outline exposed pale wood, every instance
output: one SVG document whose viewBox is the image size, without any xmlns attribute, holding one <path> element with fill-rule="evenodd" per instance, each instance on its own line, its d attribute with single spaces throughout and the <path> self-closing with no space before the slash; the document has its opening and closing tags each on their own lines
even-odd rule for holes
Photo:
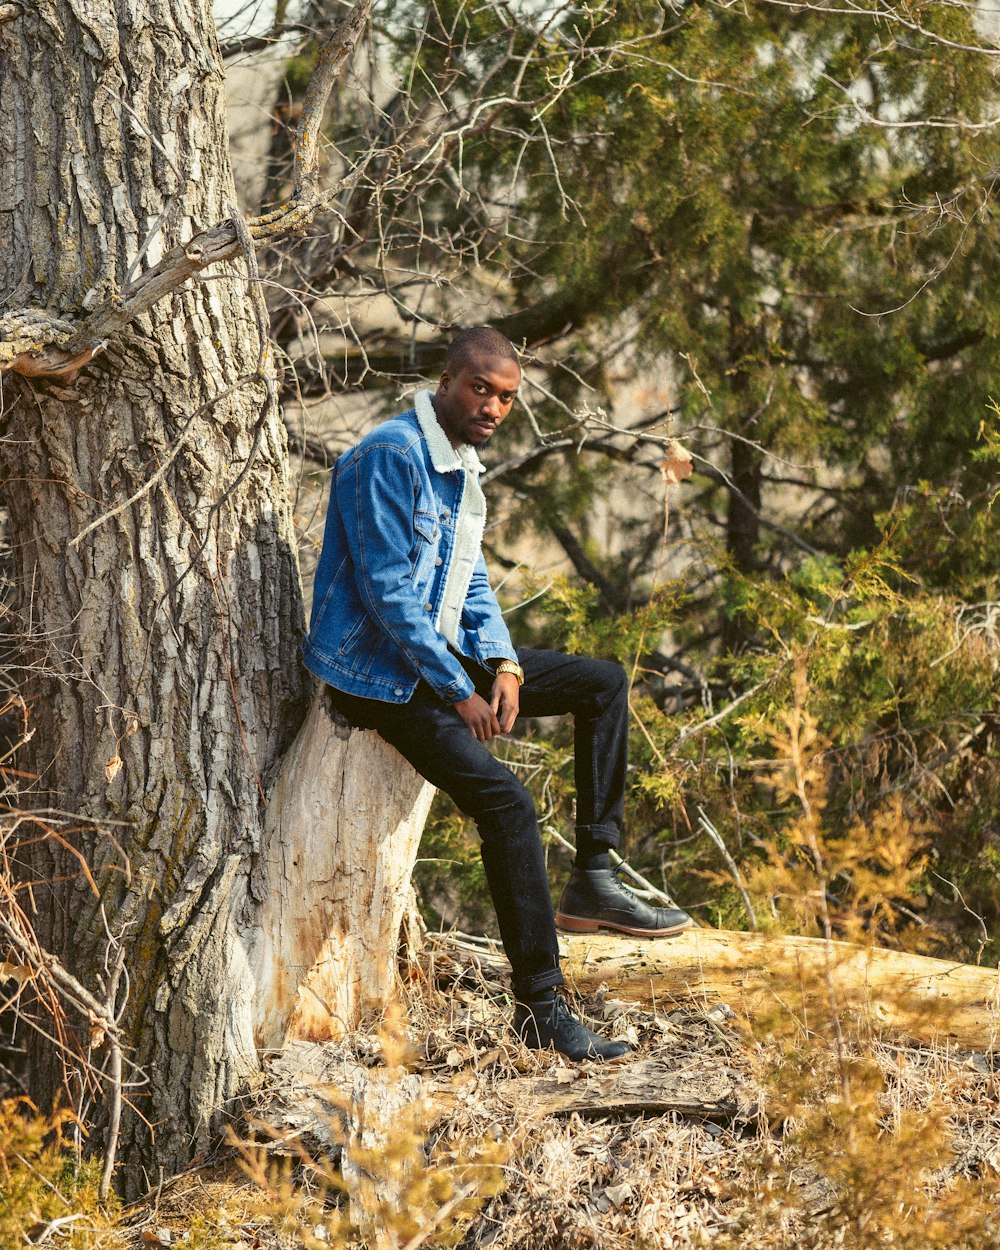
<svg viewBox="0 0 1000 1250">
<path fill-rule="evenodd" d="M 287 1037 L 317 1041 L 339 1037 L 383 1011 L 398 983 L 396 954 L 402 923 L 410 901 L 410 878 L 420 836 L 435 790 L 374 732 L 350 729 L 333 722 L 323 693 L 316 696 L 301 732 L 286 757 L 268 809 L 261 854 L 262 941 L 257 950 L 255 1041 L 260 1048 L 279 1047 Z"/>
<path fill-rule="evenodd" d="M 398 1151 L 401 1137 L 414 1130 L 425 1106 L 422 1100 L 423 1084 L 420 1075 L 391 1068 L 357 1069 L 352 1075 L 348 1108 L 349 1135 L 341 1162 L 342 1175 L 349 1197 L 352 1222 L 369 1238 L 378 1233 L 381 1211 L 398 1209 L 405 1200 L 406 1186 L 415 1164 L 415 1158 L 399 1159 L 399 1166 L 386 1166 L 393 1149 Z M 398 1243 L 377 1238 L 374 1244 L 390 1246 Z"/>
<path fill-rule="evenodd" d="M 295 1155 L 301 1149 L 339 1165 L 350 1203 L 352 1221 L 369 1235 L 377 1233 L 379 1211 L 397 1208 L 405 1199 L 403 1192 L 411 1170 L 397 1153 L 397 1166 L 386 1166 L 386 1159 L 411 1134 L 419 1134 L 437 1117 L 454 1107 L 455 1091 L 447 1090 L 441 1098 L 430 1099 L 422 1075 L 392 1066 L 366 1066 L 350 1048 L 292 1039 L 268 1060 L 268 1084 L 253 1119 L 266 1126 L 272 1152 Z"/>
<path fill-rule="evenodd" d="M 868 949 L 808 938 L 695 929 L 669 939 L 650 941 L 605 935 L 561 939 L 565 970 L 579 988 L 588 992 L 605 983 L 615 997 L 647 1004 L 694 997 L 710 1002 L 722 1000 L 738 1012 L 762 1022 L 774 1008 L 785 1009 L 817 1025 L 829 1011 L 828 972 L 838 1010 L 879 1027 L 888 1027 L 921 1041 L 946 1041 L 978 1051 L 994 1047 L 1000 1032 L 1000 981 L 996 970 L 877 948 Z"/>
</svg>

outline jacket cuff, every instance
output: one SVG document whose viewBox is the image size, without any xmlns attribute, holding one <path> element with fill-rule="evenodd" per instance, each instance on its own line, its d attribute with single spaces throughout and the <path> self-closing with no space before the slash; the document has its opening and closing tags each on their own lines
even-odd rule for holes
<svg viewBox="0 0 1000 1250">
<path fill-rule="evenodd" d="M 466 700 L 475 692 L 475 686 L 472 680 L 463 670 L 461 681 L 455 681 L 445 688 L 435 691 L 444 702 L 450 705 Z"/>
<path fill-rule="evenodd" d="M 504 642 L 493 639 L 483 643 L 477 640 L 474 646 L 477 662 L 492 669 L 498 661 L 507 660 L 519 663 L 516 651 L 513 646 Z"/>
</svg>

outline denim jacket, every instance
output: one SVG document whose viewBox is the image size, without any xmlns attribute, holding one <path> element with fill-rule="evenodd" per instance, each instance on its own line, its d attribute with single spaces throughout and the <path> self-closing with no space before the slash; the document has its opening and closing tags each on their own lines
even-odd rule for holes
<svg viewBox="0 0 1000 1250">
<path fill-rule="evenodd" d="M 486 510 L 476 481 L 471 477 L 484 469 L 472 447 L 454 449 L 436 419 L 428 390 L 418 393 L 414 409 L 375 428 L 335 463 L 321 556 L 316 570 L 310 631 L 303 648 L 305 666 L 319 679 L 348 694 L 399 703 L 408 702 L 421 678 L 448 704 L 465 700 L 475 687 L 453 650 L 481 664 L 500 658 L 517 659 L 490 582 L 480 547 Z"/>
</svg>

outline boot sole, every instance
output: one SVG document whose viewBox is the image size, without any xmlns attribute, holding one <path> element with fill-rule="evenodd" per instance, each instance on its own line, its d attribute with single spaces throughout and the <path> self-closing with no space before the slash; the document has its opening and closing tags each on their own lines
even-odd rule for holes
<svg viewBox="0 0 1000 1250">
<path fill-rule="evenodd" d="M 557 927 L 565 932 L 587 934 L 596 933 L 600 928 L 639 937 L 666 937 L 676 935 L 692 927 L 695 923 L 691 920 L 683 924 L 658 929 L 636 928 L 614 922 L 573 916 L 557 910 L 555 918 Z"/>
</svg>

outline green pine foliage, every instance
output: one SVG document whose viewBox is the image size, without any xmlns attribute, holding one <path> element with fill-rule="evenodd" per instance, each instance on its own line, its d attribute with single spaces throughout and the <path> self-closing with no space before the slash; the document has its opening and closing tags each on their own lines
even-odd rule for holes
<svg viewBox="0 0 1000 1250">
<path fill-rule="evenodd" d="M 649 443 L 620 437 L 609 454 L 583 442 L 507 475 L 520 503 L 497 545 L 500 555 L 535 536 L 562 544 L 577 572 L 510 617 L 517 638 L 620 658 L 633 676 L 634 729 L 627 852 L 715 923 L 748 923 L 740 893 L 698 818 L 704 810 L 749 880 L 777 854 L 795 857 L 767 772 L 801 671 L 806 709 L 823 744 L 825 835 L 839 845 L 895 827 L 921 830 L 913 880 L 889 909 L 910 922 L 889 932 L 882 908 L 870 908 L 871 929 L 886 940 L 997 962 L 1000 771 L 997 763 L 1000 567 L 996 506 L 1000 437 L 994 394 L 1000 365 L 999 236 L 992 174 L 1000 161 L 1000 98 L 971 7 L 923 2 L 876 22 L 866 10 L 794 12 L 783 6 L 599 6 L 538 30 L 530 8 L 514 30 L 506 8 L 437 5 L 441 25 L 458 35 L 421 43 L 414 88 L 492 66 L 498 95 L 517 79 L 523 98 L 542 98 L 568 64 L 565 48 L 588 44 L 593 71 L 543 107 L 509 105 L 502 125 L 486 126 L 463 141 L 463 179 L 507 226 L 491 236 L 483 267 L 503 275 L 506 332 L 571 367 L 547 370 L 547 398 L 531 397 L 542 434 L 566 434 L 566 404 L 613 407 L 619 376 L 669 365 L 674 377 L 659 434 L 676 433 L 713 468 L 680 489 L 663 544 L 662 487 Z M 549 738 L 533 738 L 530 778 L 549 821 L 568 833 L 573 823 L 569 728 L 544 726 Z M 625 510 L 610 547 L 594 519 L 598 500 L 614 509 L 617 492 L 650 505 Z M 757 920 L 816 927 L 791 918 L 761 884 Z M 445 191 L 432 203 L 444 230 L 458 210 Z M 542 588 L 547 578 L 519 587 L 518 599 Z M 509 441 L 535 441 L 525 422 Z M 845 879 L 830 894 L 851 896 Z"/>
</svg>

